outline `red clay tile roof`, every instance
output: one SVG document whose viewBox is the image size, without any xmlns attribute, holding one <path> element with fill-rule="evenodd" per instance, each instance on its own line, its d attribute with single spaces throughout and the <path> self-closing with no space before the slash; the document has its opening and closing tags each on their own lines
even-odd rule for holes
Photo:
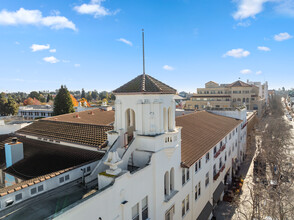
<svg viewBox="0 0 294 220">
<path fill-rule="evenodd" d="M 237 81 L 236 81 L 226 86 L 229 87 L 252 87 L 252 85 L 246 83 L 239 80 Z"/>
<path fill-rule="evenodd" d="M 97 147 L 101 145 L 107 140 L 107 136 L 106 132 L 113 129 L 113 126 L 104 125 L 84 124 L 64 122 L 59 121 L 43 120 L 39 120 L 17 131 L 18 134 L 29 135 L 48 139 L 49 140 L 62 141 L 77 144 L 85 145 L 95 147 Z"/>
<path fill-rule="evenodd" d="M 84 111 L 55 116 L 43 119 L 41 120 L 48 121 L 52 121 L 67 122 L 84 124 L 103 125 L 109 125 L 113 123 L 114 121 L 114 111 L 106 111 L 99 109 L 94 109 L 90 110 Z"/>
<path fill-rule="evenodd" d="M 243 121 L 227 117 L 214 114 L 205 111 L 201 111 L 177 117 L 176 118 L 176 125 L 182 127 L 182 131 L 181 134 L 182 138 L 181 149 L 181 158 L 183 165 L 189 167 L 191 166 L 211 149 L 219 142 L 237 126 Z"/>
<path fill-rule="evenodd" d="M 135 93 L 154 94 L 176 94 L 176 90 L 173 88 L 150 76 L 145 74 L 142 74 L 117 89 L 112 92 L 115 93 Z"/>
</svg>

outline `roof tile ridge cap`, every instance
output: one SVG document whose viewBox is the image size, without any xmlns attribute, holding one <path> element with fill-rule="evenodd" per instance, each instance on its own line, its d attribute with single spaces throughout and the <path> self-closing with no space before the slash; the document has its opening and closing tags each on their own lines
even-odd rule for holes
<svg viewBox="0 0 294 220">
<path fill-rule="evenodd" d="M 144 72 L 142 75 L 142 84 L 141 87 L 142 85 L 141 89 L 143 93 L 144 92 L 146 91 L 145 85 L 146 79 L 146 75 Z"/>
<path fill-rule="evenodd" d="M 147 75 L 148 79 L 153 82 L 156 87 L 161 91 L 163 91 L 152 78 L 151 76 Z"/>
</svg>

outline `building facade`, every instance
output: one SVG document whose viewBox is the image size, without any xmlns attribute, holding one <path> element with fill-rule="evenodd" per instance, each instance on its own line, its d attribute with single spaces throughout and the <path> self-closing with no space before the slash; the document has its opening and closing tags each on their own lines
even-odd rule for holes
<svg viewBox="0 0 294 220">
<path fill-rule="evenodd" d="M 30 105 L 26 106 L 20 106 L 18 112 L 18 116 L 20 116 L 26 119 L 30 119 L 41 118 L 51 117 L 53 114 L 53 107 L 49 105 Z"/>
<path fill-rule="evenodd" d="M 267 84 L 259 87 L 253 84 L 245 83 L 239 80 L 231 84 L 219 84 L 215 82 L 211 81 L 206 83 L 204 88 L 198 88 L 197 93 L 192 96 L 190 100 L 186 102 L 185 109 L 190 110 L 201 110 L 209 108 L 218 109 L 230 109 L 242 106 L 246 106 L 247 110 L 257 110 L 260 114 L 268 98 Z"/>
</svg>

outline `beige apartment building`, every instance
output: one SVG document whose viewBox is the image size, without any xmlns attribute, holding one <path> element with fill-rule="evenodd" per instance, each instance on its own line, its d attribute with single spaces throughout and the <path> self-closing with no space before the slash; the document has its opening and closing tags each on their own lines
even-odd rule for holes
<svg viewBox="0 0 294 220">
<path fill-rule="evenodd" d="M 238 80 L 230 84 L 219 84 L 215 82 L 210 81 L 205 84 L 205 88 L 197 88 L 197 94 L 195 94 L 187 101 L 185 105 L 185 109 L 190 110 L 201 110 L 209 108 L 218 109 L 232 109 L 238 107 L 245 106 L 249 110 L 257 110 L 258 114 L 260 114 L 265 104 L 265 99 L 259 95 L 259 87 Z"/>
</svg>

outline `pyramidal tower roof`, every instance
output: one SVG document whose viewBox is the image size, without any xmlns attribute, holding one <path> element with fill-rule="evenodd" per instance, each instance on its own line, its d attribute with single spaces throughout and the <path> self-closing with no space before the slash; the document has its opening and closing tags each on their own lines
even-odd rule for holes
<svg viewBox="0 0 294 220">
<path fill-rule="evenodd" d="M 113 93 L 118 94 L 138 93 L 143 94 L 176 94 L 176 90 L 173 88 L 150 76 L 146 74 L 141 74 L 135 78 L 120 87 L 113 91 Z"/>
</svg>

